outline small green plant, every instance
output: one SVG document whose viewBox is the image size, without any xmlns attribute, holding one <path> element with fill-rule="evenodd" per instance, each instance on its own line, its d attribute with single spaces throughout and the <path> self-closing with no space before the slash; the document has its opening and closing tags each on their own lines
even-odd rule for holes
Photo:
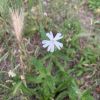
<svg viewBox="0 0 100 100">
<path fill-rule="evenodd" d="M 90 9 L 92 9 L 94 12 L 96 9 L 100 9 L 100 0 L 88 0 L 89 5 Z"/>
</svg>

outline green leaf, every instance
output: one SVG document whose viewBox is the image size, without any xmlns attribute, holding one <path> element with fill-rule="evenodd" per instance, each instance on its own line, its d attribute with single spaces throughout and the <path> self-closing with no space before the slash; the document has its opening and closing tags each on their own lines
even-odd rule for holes
<svg viewBox="0 0 100 100">
<path fill-rule="evenodd" d="M 6 9 L 7 4 L 7 0 L 0 0 L 0 13 L 4 12 Z"/>
<path fill-rule="evenodd" d="M 46 75 L 47 73 L 46 67 L 43 66 L 43 62 L 41 62 L 41 61 L 36 59 L 36 58 L 31 59 L 33 60 L 33 65 L 35 66 L 36 70 L 38 70 L 41 75 Z"/>
<path fill-rule="evenodd" d="M 31 9 L 34 3 L 34 0 L 28 0 L 29 4 L 29 8 Z"/>
<path fill-rule="evenodd" d="M 65 97 L 67 97 L 68 93 L 67 91 L 64 91 L 60 93 L 55 100 L 64 100 Z"/>
<path fill-rule="evenodd" d="M 42 82 L 45 76 L 41 75 L 36 76 L 28 75 L 27 74 L 26 79 L 29 84 L 30 82 L 33 83 L 38 83 L 38 84 Z"/>
<path fill-rule="evenodd" d="M 42 24 L 40 24 L 40 30 L 39 28 L 40 32 L 39 30 L 42 40 L 46 39 L 46 34 L 44 28 Z"/>
<path fill-rule="evenodd" d="M 64 68 L 63 64 L 62 66 L 60 62 L 55 59 L 54 62 L 60 70 L 60 71 L 64 72 Z"/>
<path fill-rule="evenodd" d="M 27 87 L 23 84 L 21 86 L 21 90 L 22 90 L 24 94 L 31 96 L 34 94 L 36 94 L 36 87 L 35 89 L 33 88 L 31 89 Z"/>
<path fill-rule="evenodd" d="M 15 96 L 20 89 L 20 88 L 22 84 L 21 80 L 20 82 L 16 83 L 14 86 L 13 95 Z"/>
<path fill-rule="evenodd" d="M 79 99 L 81 95 L 78 87 L 74 79 L 73 78 L 70 82 L 70 86 L 69 84 L 68 90 L 69 98 L 72 100 L 78 100 L 78 97 Z"/>
<path fill-rule="evenodd" d="M 65 72 L 61 72 L 57 73 L 57 75 L 55 77 L 56 84 L 57 88 L 56 87 L 56 92 L 60 92 L 64 90 L 68 89 L 69 85 L 70 85 L 71 81 L 73 78 L 72 78 Z M 62 82 L 61 80 L 62 78 Z"/>
<path fill-rule="evenodd" d="M 49 88 L 52 94 L 53 92 L 54 94 L 55 86 L 55 81 L 53 77 L 49 75 L 48 76 L 47 74 L 46 79 L 45 81 Z"/>
<path fill-rule="evenodd" d="M 81 98 L 81 100 L 93 100 L 95 99 L 91 96 L 89 91 L 87 90 L 85 90 L 82 95 Z"/>
</svg>

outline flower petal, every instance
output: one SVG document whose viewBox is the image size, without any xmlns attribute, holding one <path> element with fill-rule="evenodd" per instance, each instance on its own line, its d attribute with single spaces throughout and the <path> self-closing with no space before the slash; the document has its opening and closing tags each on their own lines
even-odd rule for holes
<svg viewBox="0 0 100 100">
<path fill-rule="evenodd" d="M 45 48 L 49 46 L 50 45 L 50 41 L 46 40 L 44 40 L 42 41 L 43 47 L 44 48 Z"/>
<path fill-rule="evenodd" d="M 51 41 L 54 37 L 53 36 L 53 34 L 50 30 L 50 33 L 46 33 L 46 35 Z"/>
<path fill-rule="evenodd" d="M 63 38 L 62 34 L 61 33 L 57 33 L 54 39 L 55 40 L 59 40 Z"/>
<path fill-rule="evenodd" d="M 49 46 L 49 43 L 47 43 L 43 45 L 43 48 L 45 48 Z"/>
<path fill-rule="evenodd" d="M 50 44 L 47 49 L 47 51 L 50 51 L 51 48 Z"/>
<path fill-rule="evenodd" d="M 51 44 L 51 48 L 50 52 L 54 52 L 54 44 Z"/>
<path fill-rule="evenodd" d="M 55 41 L 54 43 L 56 47 L 60 50 L 63 46 L 64 45 L 60 42 Z"/>
<path fill-rule="evenodd" d="M 54 45 L 51 41 L 48 47 L 47 51 L 54 52 Z"/>
<path fill-rule="evenodd" d="M 49 42 L 48 40 L 44 40 L 43 39 L 42 44 L 45 44 Z"/>
</svg>

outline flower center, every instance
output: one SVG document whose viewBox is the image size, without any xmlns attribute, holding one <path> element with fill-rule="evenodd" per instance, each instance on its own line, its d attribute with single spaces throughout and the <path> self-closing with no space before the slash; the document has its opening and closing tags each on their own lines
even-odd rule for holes
<svg viewBox="0 0 100 100">
<path fill-rule="evenodd" d="M 51 43 L 54 44 L 55 40 L 53 39 L 52 38 Z"/>
</svg>

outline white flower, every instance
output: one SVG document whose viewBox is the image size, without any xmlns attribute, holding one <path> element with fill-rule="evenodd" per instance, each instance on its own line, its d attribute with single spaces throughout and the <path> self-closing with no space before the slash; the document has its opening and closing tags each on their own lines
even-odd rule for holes
<svg viewBox="0 0 100 100">
<path fill-rule="evenodd" d="M 8 73 L 9 77 L 15 77 L 17 75 L 11 70 L 10 69 Z"/>
<path fill-rule="evenodd" d="M 44 16 L 47 16 L 47 14 L 48 13 L 44 12 Z"/>
<path fill-rule="evenodd" d="M 47 51 L 54 52 L 55 49 L 55 47 L 60 50 L 63 47 L 63 44 L 61 42 L 58 42 L 58 40 L 62 39 L 63 37 L 61 33 L 57 33 L 55 37 L 53 36 L 53 33 L 51 32 L 50 33 L 46 33 L 46 35 L 50 40 L 44 40 L 42 42 L 44 48 L 47 48 Z M 47 47 L 48 47 L 48 48 Z"/>
</svg>

